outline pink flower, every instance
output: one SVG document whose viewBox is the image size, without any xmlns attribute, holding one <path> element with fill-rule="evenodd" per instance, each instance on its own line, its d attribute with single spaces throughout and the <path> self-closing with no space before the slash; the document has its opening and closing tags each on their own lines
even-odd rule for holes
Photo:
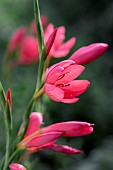
<svg viewBox="0 0 113 170">
<path fill-rule="evenodd" d="M 75 64 L 75 62 L 71 60 L 66 60 L 54 65 L 48 69 L 46 76 L 45 85 L 44 84 L 45 93 L 53 100 L 57 102 L 70 103 L 74 103 L 78 101 L 80 99 L 76 97 L 78 96 L 84 92 L 85 92 L 87 88 L 88 88 L 90 84 L 88 80 L 73 80 L 76 78 L 82 73 L 85 68 L 83 66 Z"/>
<path fill-rule="evenodd" d="M 47 16 L 42 15 L 41 18 L 42 26 L 45 27 L 47 25 L 48 21 L 48 20 Z M 30 26 L 30 30 L 34 33 L 36 33 L 36 22 L 33 20 Z"/>
<path fill-rule="evenodd" d="M 17 163 L 13 163 L 9 165 L 9 168 L 12 170 L 26 170 L 26 168 L 22 165 Z"/>
<path fill-rule="evenodd" d="M 10 53 L 14 52 L 14 49 L 15 51 L 17 47 L 18 48 L 22 41 L 25 35 L 25 31 L 26 31 L 25 27 L 21 27 L 17 29 L 16 32 L 14 32 L 9 42 L 8 47 L 8 52 L 12 52 Z"/>
<path fill-rule="evenodd" d="M 78 64 L 86 64 L 93 61 L 94 60 L 95 60 L 99 57 L 107 50 L 108 46 L 108 44 L 102 43 L 96 43 L 92 44 L 88 46 L 83 47 L 77 50 L 69 59 L 75 61 L 77 65 Z"/>
<path fill-rule="evenodd" d="M 63 57 L 67 55 L 68 54 L 75 43 L 76 39 L 74 37 L 69 40 L 68 41 L 63 43 L 65 36 L 65 28 L 66 27 L 63 26 L 59 27 L 57 32 L 55 40 L 51 50 L 50 51 L 49 56 L 57 58 Z M 47 42 L 50 36 L 54 30 L 54 28 L 53 24 L 49 24 L 46 29 L 44 33 L 44 37 L 45 43 Z"/>
<path fill-rule="evenodd" d="M 18 52 L 18 58 L 16 60 L 17 64 L 31 64 L 37 62 L 39 59 L 38 46 L 37 39 L 35 37 L 28 35 L 30 36 L 25 36 L 21 44 L 20 48 Z"/>
<path fill-rule="evenodd" d="M 88 122 L 71 121 L 58 123 L 42 128 L 40 128 L 40 125 L 42 125 L 43 118 L 41 113 L 37 112 L 32 112 L 34 113 L 31 113 L 28 127 L 26 133 L 24 137 L 24 142 L 23 140 L 22 145 L 26 146 L 27 150 L 30 150 L 31 152 L 35 152 L 39 150 L 46 149 L 52 150 L 57 152 L 61 152 L 67 154 L 75 154 L 82 153 L 82 151 L 78 150 L 68 146 L 59 145 L 55 144 L 55 142 L 59 137 L 64 136 L 68 137 L 83 136 L 89 134 L 93 132 L 93 124 L 87 123 Z M 32 135 L 32 136 L 30 139 L 30 135 Z M 28 140 L 25 139 L 29 138 L 28 139 Z"/>
<path fill-rule="evenodd" d="M 25 140 L 28 136 L 39 130 L 38 136 L 37 134 L 31 138 L 27 141 L 22 144 L 24 145 L 28 148 L 33 147 L 40 147 L 45 145 L 56 140 L 57 139 L 61 136 L 62 132 L 54 131 L 45 133 L 41 133 L 41 130 L 40 132 L 39 127 L 39 126 L 44 123 L 42 122 L 43 120 L 42 114 L 38 112 L 37 114 L 37 112 L 33 112 L 30 116 L 29 124 L 25 135 L 24 138 Z"/>
<path fill-rule="evenodd" d="M 10 88 L 7 90 L 6 98 L 7 102 L 9 102 L 11 110 L 12 110 L 12 96 Z"/>
</svg>

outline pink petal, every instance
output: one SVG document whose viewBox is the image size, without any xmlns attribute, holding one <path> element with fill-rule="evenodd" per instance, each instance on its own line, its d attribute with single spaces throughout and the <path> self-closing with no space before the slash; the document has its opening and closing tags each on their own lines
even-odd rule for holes
<svg viewBox="0 0 113 170">
<path fill-rule="evenodd" d="M 53 100 L 57 102 L 59 102 L 63 99 L 64 95 L 64 91 L 57 87 L 53 85 L 47 83 L 46 82 L 44 86 L 45 92 L 45 93 Z"/>
<path fill-rule="evenodd" d="M 49 56 L 56 58 L 59 58 L 64 57 L 68 54 L 70 50 L 68 49 L 63 49 L 65 50 L 60 49 L 54 50 L 56 49 L 52 49 L 49 54 Z"/>
<path fill-rule="evenodd" d="M 53 24 L 49 24 L 45 30 L 44 34 L 44 38 L 45 42 L 47 42 L 50 36 L 54 30 L 54 25 Z"/>
<path fill-rule="evenodd" d="M 55 83 L 58 78 L 61 74 L 64 69 L 72 64 L 76 63 L 75 62 L 71 60 L 65 60 L 61 62 L 53 65 L 46 71 L 46 82 L 49 82 L 53 84 L 54 83 Z"/>
<path fill-rule="evenodd" d="M 78 64 L 86 64 L 90 62 L 91 62 L 99 57 L 107 50 L 108 46 L 108 44 L 102 43 L 95 43 L 88 46 L 84 47 L 83 47 L 77 50 L 69 59 L 73 60 L 74 61 Z"/>
<path fill-rule="evenodd" d="M 54 124 L 42 129 L 44 133 L 45 131 L 46 133 L 49 132 L 55 131 L 59 132 L 58 131 L 63 133 L 62 136 L 83 136 L 89 134 L 93 132 L 93 129 L 92 124 L 85 122 L 73 121 L 69 121 L 67 122 L 63 122 Z"/>
<path fill-rule="evenodd" d="M 64 68 L 65 68 L 71 65 L 72 64 L 76 63 L 75 62 L 71 60 L 65 60 L 59 63 L 55 64 L 55 68 L 56 66 L 60 66 Z"/>
<path fill-rule="evenodd" d="M 48 149 L 56 152 L 60 152 L 68 155 L 75 154 L 80 154 L 84 152 L 80 150 L 78 150 L 69 146 L 61 145 L 54 144 L 52 145 L 46 146 L 45 149 Z"/>
<path fill-rule="evenodd" d="M 60 50 L 70 49 L 69 50 L 74 46 L 74 45 L 76 41 L 76 38 L 72 37 L 74 38 L 72 38 L 69 40 L 65 42 L 60 46 Z"/>
<path fill-rule="evenodd" d="M 46 77 L 46 83 L 55 84 L 55 83 L 58 78 L 62 73 L 64 69 L 64 68 L 60 66 L 56 66 L 58 67 L 54 67 L 50 72 L 49 69 Z"/>
<path fill-rule="evenodd" d="M 76 39 L 75 38 L 71 38 L 71 39 L 64 43 L 58 47 L 56 48 L 58 49 L 53 48 L 50 52 L 50 56 L 57 58 L 61 58 L 62 57 L 67 56 L 67 55 L 70 51 L 70 50 L 73 46 L 75 43 Z"/>
<path fill-rule="evenodd" d="M 46 44 L 46 45 L 47 57 L 49 53 L 54 43 L 54 42 L 58 28 L 56 28 L 50 36 Z"/>
<path fill-rule="evenodd" d="M 72 64 L 76 63 L 75 62 L 71 60 L 65 60 L 61 62 L 53 65 L 50 67 L 49 68 L 46 73 L 46 80 L 48 75 L 49 74 L 54 71 L 55 68 L 60 66 L 61 67 L 65 68 Z M 64 69 L 63 68 L 63 70 L 64 70 Z"/>
<path fill-rule="evenodd" d="M 57 51 L 57 49 L 62 43 L 65 37 L 65 28 L 66 27 L 63 26 L 59 27 L 59 28 L 57 32 L 57 34 L 55 40 L 54 47 Z"/>
<path fill-rule="evenodd" d="M 26 143 L 24 144 L 28 147 L 26 148 L 35 147 L 40 147 L 53 141 L 57 140 L 62 134 L 62 132 L 58 132 L 54 131 L 56 132 L 53 131 L 51 132 L 50 132 L 38 135 L 30 140 Z"/>
<path fill-rule="evenodd" d="M 46 147 L 47 147 L 54 144 L 56 141 L 56 140 L 53 141 L 48 143 L 43 145 L 44 146 L 36 147 L 31 147 L 26 149 L 33 152 L 36 152 L 40 150 L 46 149 Z"/>
<path fill-rule="evenodd" d="M 62 71 L 63 69 L 64 71 L 64 68 L 69 66 L 70 65 L 76 63 L 74 61 L 70 60 L 65 60 L 61 62 L 53 65 L 51 67 L 50 66 L 46 72 L 46 80 L 48 76 L 48 74 L 49 74 L 54 71 L 55 68 L 61 66 L 59 67 L 63 67 Z"/>
<path fill-rule="evenodd" d="M 40 125 L 42 124 L 43 118 L 42 113 L 38 112 L 32 112 L 30 116 L 28 127 L 26 133 L 24 137 L 25 138 L 39 129 Z"/>
<path fill-rule="evenodd" d="M 75 103 L 79 101 L 79 98 L 74 98 L 76 97 L 72 98 L 66 98 L 62 99 L 62 101 L 60 102 L 71 104 Z"/>
<path fill-rule="evenodd" d="M 60 77 L 58 81 L 57 79 L 56 85 L 59 84 L 65 83 L 64 84 L 69 82 L 76 78 L 82 73 L 85 68 L 83 66 L 74 64 L 72 65 L 71 65 L 66 68 L 65 69 L 62 73 L 61 78 Z"/>
<path fill-rule="evenodd" d="M 86 91 L 87 88 L 89 87 L 90 83 L 88 80 L 73 80 L 75 81 L 71 81 L 68 86 L 68 83 L 66 87 L 66 84 L 65 87 L 61 87 L 61 89 L 65 92 L 64 97 L 65 98 L 74 98 L 72 97 L 77 96 L 81 94 Z"/>
<path fill-rule="evenodd" d="M 9 52 L 13 52 L 17 47 L 18 46 L 20 45 L 25 35 L 25 31 L 26 31 L 25 27 L 21 26 L 23 27 L 18 28 L 13 34 L 9 42 L 8 46 L 8 50 Z"/>
<path fill-rule="evenodd" d="M 9 168 L 12 170 L 28 170 L 22 165 L 17 163 L 13 163 L 9 165 Z"/>
<path fill-rule="evenodd" d="M 22 42 L 21 47 L 18 53 L 18 57 L 19 56 L 17 60 L 18 60 L 18 64 L 31 64 L 37 62 L 39 59 L 38 46 L 37 39 L 32 36 L 28 36 L 24 37 L 24 38 Z"/>
</svg>

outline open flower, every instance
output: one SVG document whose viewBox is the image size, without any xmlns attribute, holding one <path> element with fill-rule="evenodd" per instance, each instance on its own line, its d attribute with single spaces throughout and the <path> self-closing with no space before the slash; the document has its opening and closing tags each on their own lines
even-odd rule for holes
<svg viewBox="0 0 113 170">
<path fill-rule="evenodd" d="M 70 51 L 73 46 L 74 46 L 76 39 L 74 37 L 67 41 L 68 42 L 63 42 L 65 37 L 65 28 L 66 27 L 63 26 L 59 27 L 56 35 L 54 43 L 50 51 L 49 56 L 52 57 L 58 58 L 66 56 Z M 45 43 L 47 42 L 50 36 L 54 30 L 54 28 L 53 24 L 49 24 L 46 29 L 44 33 L 44 37 Z"/>
<path fill-rule="evenodd" d="M 67 154 L 75 154 L 82 153 L 82 151 L 76 149 L 68 146 L 59 145 L 55 144 L 56 140 L 60 137 L 62 136 L 67 137 L 83 136 L 89 134 L 93 132 L 93 124 L 87 123 L 88 122 L 71 121 L 58 123 L 42 128 L 39 126 L 43 124 L 43 118 L 41 113 L 37 112 L 33 112 L 32 114 L 31 112 L 29 123 L 24 139 L 19 145 L 21 144 L 21 145 L 25 146 L 26 149 L 32 152 L 35 152 L 39 150 L 46 149 L 52 150 L 57 152 L 61 152 Z"/>
<path fill-rule="evenodd" d="M 83 64 L 81 65 L 86 64 L 87 64 L 95 60 L 99 57 L 107 50 L 108 46 L 108 44 L 102 43 L 95 43 L 93 44 L 92 44 L 88 46 L 83 47 L 79 49 L 74 53 L 72 55 L 69 59 L 75 61 L 77 65 L 78 64 Z"/>
<path fill-rule="evenodd" d="M 12 170 L 26 170 L 26 168 L 22 165 L 17 163 L 13 163 L 9 165 L 9 168 Z"/>
<path fill-rule="evenodd" d="M 57 102 L 70 103 L 74 103 L 78 101 L 80 99 L 76 97 L 78 96 L 84 92 L 85 92 L 87 88 L 88 88 L 90 84 L 88 80 L 73 80 L 76 78 L 82 73 L 85 68 L 83 66 L 75 64 L 75 62 L 71 60 L 66 60 L 54 65 L 48 69 L 46 76 L 45 85 L 44 84 L 45 93 L 53 100 Z"/>
<path fill-rule="evenodd" d="M 17 60 L 16 58 L 16 63 L 19 64 L 26 64 L 24 65 L 29 64 L 36 63 L 39 59 L 38 46 L 37 39 L 35 37 L 28 35 L 30 36 L 25 36 L 22 42 L 19 50 L 17 54 L 18 56 Z"/>
</svg>

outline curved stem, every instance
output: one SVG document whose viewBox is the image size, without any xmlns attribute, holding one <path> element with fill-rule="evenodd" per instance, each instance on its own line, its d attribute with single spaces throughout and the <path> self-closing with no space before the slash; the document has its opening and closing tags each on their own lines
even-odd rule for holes
<svg viewBox="0 0 113 170">
<path fill-rule="evenodd" d="M 7 169 L 9 165 L 12 161 L 15 156 L 20 152 L 25 149 L 21 146 L 14 152 L 13 153 L 10 157 L 10 158 L 7 163 L 5 168 L 2 170 L 7 170 Z"/>
<path fill-rule="evenodd" d="M 45 65 L 44 71 L 47 71 L 45 70 L 49 67 L 51 60 L 51 56 L 47 56 L 46 60 Z"/>
<path fill-rule="evenodd" d="M 41 96 L 44 92 L 44 87 L 42 87 L 39 91 L 35 93 L 34 97 L 34 101 L 38 100 L 39 96 Z"/>
</svg>

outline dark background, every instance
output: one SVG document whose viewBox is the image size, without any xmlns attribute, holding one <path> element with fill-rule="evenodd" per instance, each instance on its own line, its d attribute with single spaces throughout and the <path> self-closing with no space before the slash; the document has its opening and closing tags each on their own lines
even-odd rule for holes
<svg viewBox="0 0 113 170">
<path fill-rule="evenodd" d="M 81 97 L 81 99 L 77 104 L 67 105 L 60 103 L 56 103 L 46 98 L 47 106 L 46 108 L 45 125 L 51 123 L 73 120 L 87 121 L 95 124 L 95 130 L 93 134 L 84 137 L 66 138 L 59 139 L 59 144 L 66 144 L 76 148 L 84 150 L 84 155 L 79 155 L 69 156 L 48 151 L 42 151 L 38 154 L 35 154 L 24 163 L 30 168 L 28 169 L 53 170 L 99 170 L 113 170 L 113 96 L 113 46 L 112 48 L 113 40 L 113 0 L 100 0 L 96 1 L 90 0 L 54 0 L 40 0 L 41 14 L 48 16 L 50 22 L 54 23 L 55 27 L 63 25 L 66 27 L 66 40 L 73 36 L 77 37 L 77 42 L 68 56 L 70 56 L 77 48 L 97 42 L 104 42 L 109 44 L 109 48 L 105 54 L 97 60 L 87 65 L 85 72 L 81 75 L 81 79 L 88 79 L 91 83 L 90 87 Z M 14 31 L 21 25 L 29 26 L 34 17 L 33 8 L 33 0 L 18 0 L 14 1 L 10 0 L 1 0 L 0 3 L 0 77 L 2 77 L 2 63 L 8 41 Z M 12 72 L 5 87 L 5 91 L 9 86 L 12 90 L 13 100 L 13 115 L 15 127 L 15 133 L 17 132 L 21 122 L 23 113 L 35 87 L 37 71 L 37 65 L 32 65 L 30 66 L 17 66 Z M 3 129 L 2 112 L 0 112 L 0 159 L 4 151 L 4 143 L 5 137 Z M 55 63 L 58 60 L 54 60 Z"/>
</svg>

